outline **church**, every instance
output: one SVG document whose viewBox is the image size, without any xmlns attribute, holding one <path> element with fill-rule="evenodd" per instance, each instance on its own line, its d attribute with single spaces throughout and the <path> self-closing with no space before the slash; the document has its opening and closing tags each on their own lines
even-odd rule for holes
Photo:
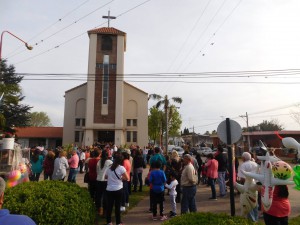
<svg viewBox="0 0 300 225">
<path fill-rule="evenodd" d="M 63 125 L 63 144 L 69 144 L 73 143 L 79 146 L 88 146 L 97 142 L 102 144 L 111 143 L 120 146 L 135 144 L 142 147 L 148 145 L 148 93 L 145 92 L 124 81 L 124 53 L 126 50 L 126 33 L 117 29 L 108 26 L 91 30 L 88 31 L 89 39 L 89 50 L 87 82 L 83 84 L 66 91 L 65 92 L 64 127 Z"/>
</svg>

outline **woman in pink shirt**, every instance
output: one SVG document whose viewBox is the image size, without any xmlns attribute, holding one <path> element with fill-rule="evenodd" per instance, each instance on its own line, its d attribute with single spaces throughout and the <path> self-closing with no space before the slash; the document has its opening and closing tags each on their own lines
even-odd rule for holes
<svg viewBox="0 0 300 225">
<path fill-rule="evenodd" d="M 79 156 L 78 158 L 77 151 L 75 150 L 72 151 L 72 156 L 68 161 L 70 169 L 68 177 L 68 182 L 76 183 L 76 176 L 78 172 L 79 160 Z"/>
<path fill-rule="evenodd" d="M 208 183 L 211 187 L 212 196 L 208 199 L 213 200 L 217 200 L 216 193 L 215 184 L 216 180 L 218 177 L 218 161 L 214 159 L 214 158 L 213 154 L 208 154 L 207 159 L 208 160 L 206 164 L 204 165 L 207 167 L 207 171 Z"/>
<path fill-rule="evenodd" d="M 288 217 L 291 211 L 290 201 L 289 203 L 288 196 L 289 194 L 287 185 L 279 185 L 274 187 L 273 198 L 272 204 L 269 210 L 267 211 L 264 210 L 263 214 L 264 220 L 266 225 L 275 225 L 273 224 L 280 225 L 287 225 L 288 223 Z"/>
</svg>

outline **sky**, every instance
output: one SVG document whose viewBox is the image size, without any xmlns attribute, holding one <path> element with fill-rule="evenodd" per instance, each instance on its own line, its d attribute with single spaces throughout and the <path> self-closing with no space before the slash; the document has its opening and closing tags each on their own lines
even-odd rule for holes
<svg viewBox="0 0 300 225">
<path fill-rule="evenodd" d="M 88 62 L 88 51 L 89 39 L 86 31 L 99 27 L 107 27 L 107 21 L 101 17 L 110 13 L 118 18 L 110 21 L 110 26 L 127 33 L 127 48 L 125 54 L 125 81 L 150 94 L 168 95 L 168 98 L 181 97 L 183 101 L 179 109 L 183 121 L 182 131 L 185 127 L 202 134 L 206 131 L 217 130 L 218 125 L 226 118 L 230 118 L 238 122 L 242 128 L 246 126 L 245 118 L 240 116 L 248 114 L 249 126 L 257 125 L 263 121 L 275 119 L 287 130 L 299 130 L 300 126 L 291 117 L 291 112 L 299 112 L 300 68 L 300 33 L 299 28 L 300 16 L 299 12 L 300 1 L 296 0 L 178 0 L 57 0 L 46 1 L 33 0 L 12 1 L 0 0 L 0 32 L 9 31 L 33 46 L 33 50 L 27 51 L 23 43 L 5 32 L 2 41 L 2 58 L 15 66 L 17 73 L 24 73 L 24 78 L 21 84 L 25 98 L 24 103 L 34 107 L 32 111 L 43 111 L 48 114 L 54 126 L 63 126 L 64 108 L 64 92 L 85 82 Z M 149 101 L 148 108 L 154 105 L 156 101 Z"/>
</svg>

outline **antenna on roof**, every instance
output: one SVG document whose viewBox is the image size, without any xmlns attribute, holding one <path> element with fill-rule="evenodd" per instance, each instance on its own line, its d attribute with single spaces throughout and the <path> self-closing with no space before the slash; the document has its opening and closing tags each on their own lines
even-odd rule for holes
<svg viewBox="0 0 300 225">
<path fill-rule="evenodd" d="M 110 16 L 110 9 L 108 12 L 108 16 L 102 16 L 102 18 L 108 19 L 108 27 L 110 27 L 110 20 L 112 19 L 116 19 L 116 17 L 114 16 Z"/>
</svg>

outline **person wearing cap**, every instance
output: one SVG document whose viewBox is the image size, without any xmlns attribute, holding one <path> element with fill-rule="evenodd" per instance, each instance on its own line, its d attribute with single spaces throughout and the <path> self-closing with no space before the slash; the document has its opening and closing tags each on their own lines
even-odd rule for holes
<svg viewBox="0 0 300 225">
<path fill-rule="evenodd" d="M 20 215 L 10 214 L 9 210 L 5 209 L 2 209 L 3 202 L 4 198 L 4 193 L 6 185 L 6 184 L 3 178 L 1 176 L 0 179 L 0 224 L 3 225 L 36 225 L 36 223 L 29 217 L 25 215 Z"/>
<path fill-rule="evenodd" d="M 181 214 L 184 214 L 188 212 L 196 212 L 197 210 L 195 198 L 196 193 L 197 175 L 196 171 L 192 163 L 192 156 L 188 154 L 183 155 L 184 168 L 181 177 L 182 196 L 181 203 Z"/>
<path fill-rule="evenodd" d="M 238 171 L 238 175 L 240 183 L 244 184 L 245 182 L 245 175 L 241 172 L 242 170 L 246 172 L 253 172 L 253 173 L 257 172 L 258 164 L 253 161 L 250 153 L 248 152 L 244 152 L 242 155 L 242 157 L 243 163 L 239 166 Z M 248 214 L 247 217 L 254 222 L 257 222 L 258 220 L 258 208 L 257 206 L 251 210 Z"/>
</svg>

